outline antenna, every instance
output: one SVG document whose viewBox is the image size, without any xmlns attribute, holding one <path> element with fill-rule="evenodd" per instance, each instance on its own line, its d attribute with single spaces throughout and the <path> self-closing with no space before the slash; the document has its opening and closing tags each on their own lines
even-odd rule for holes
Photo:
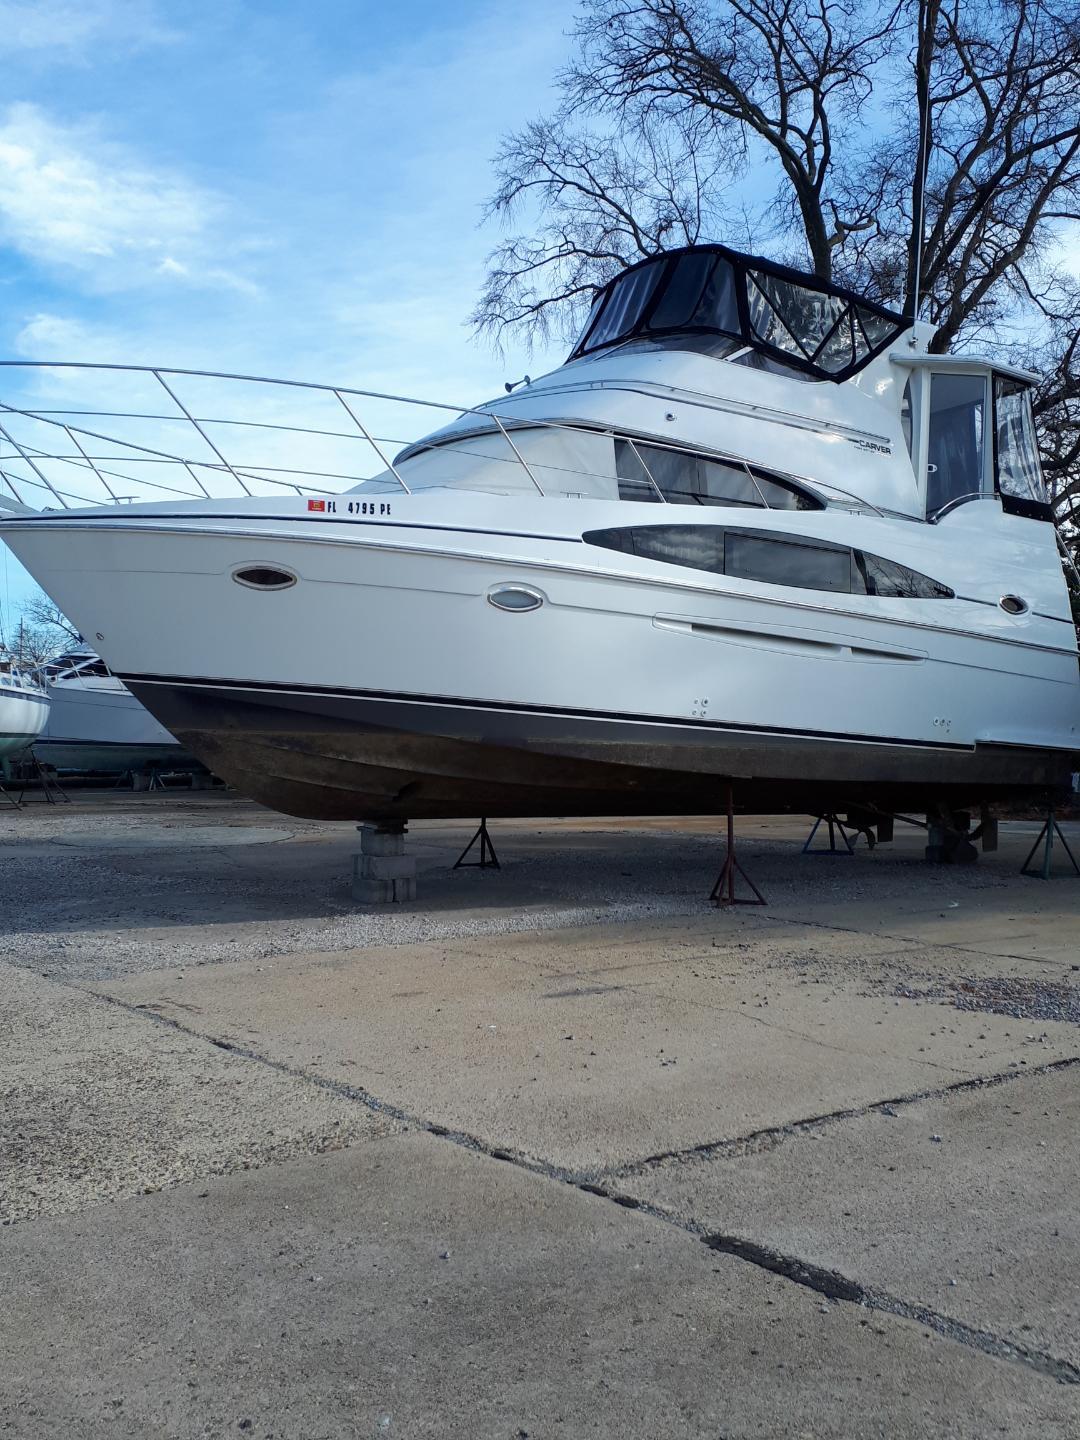
<svg viewBox="0 0 1080 1440">
<path fill-rule="evenodd" d="M 916 175 L 914 179 L 912 217 L 914 252 L 914 272 L 912 289 L 905 301 L 904 314 L 914 322 L 919 318 L 925 220 L 925 197 L 930 138 L 930 73 L 935 29 L 940 0 L 920 0 L 916 65 L 917 98 L 919 111 L 919 137 Z"/>
</svg>

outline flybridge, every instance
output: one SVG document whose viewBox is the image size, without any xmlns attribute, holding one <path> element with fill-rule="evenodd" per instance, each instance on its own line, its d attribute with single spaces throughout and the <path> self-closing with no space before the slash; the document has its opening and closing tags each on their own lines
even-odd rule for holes
<svg viewBox="0 0 1080 1440">
<path fill-rule="evenodd" d="M 606 285 L 598 294 L 585 327 L 569 359 L 574 360 L 632 341 L 701 349 L 722 359 L 745 358 L 745 352 L 820 379 L 842 382 L 895 342 L 911 321 L 841 287 L 763 259 L 747 256 L 717 244 L 678 249 L 634 265 Z"/>
</svg>

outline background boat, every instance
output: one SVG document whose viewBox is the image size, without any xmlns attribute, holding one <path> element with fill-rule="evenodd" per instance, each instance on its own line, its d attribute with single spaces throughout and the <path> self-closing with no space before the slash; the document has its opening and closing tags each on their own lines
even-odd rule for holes
<svg viewBox="0 0 1080 1440">
<path fill-rule="evenodd" d="M 117 773 L 165 767 L 181 768 L 197 764 L 170 733 L 158 722 L 88 646 L 62 656 L 48 666 L 45 678 L 50 703 L 47 720 L 32 748 L 37 760 L 58 770 Z"/>
<path fill-rule="evenodd" d="M 49 697 L 42 685 L 6 655 L 0 652 L 0 765 L 5 766 L 26 751 L 45 726 L 49 711 Z"/>
</svg>

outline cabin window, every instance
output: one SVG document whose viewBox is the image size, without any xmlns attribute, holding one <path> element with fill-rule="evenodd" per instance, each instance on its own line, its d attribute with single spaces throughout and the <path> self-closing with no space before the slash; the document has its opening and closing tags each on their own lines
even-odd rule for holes
<svg viewBox="0 0 1080 1440">
<path fill-rule="evenodd" d="M 586 543 L 646 558 L 710 573 L 725 574 L 725 531 L 719 526 L 655 525 L 638 527 L 625 527 L 587 532 L 583 537 Z"/>
<path fill-rule="evenodd" d="M 714 506 L 746 506 L 777 509 L 823 509 L 820 502 L 794 487 L 737 463 L 723 461 L 683 451 L 621 439 L 614 442 L 620 499 Z"/>
<path fill-rule="evenodd" d="M 986 377 L 948 372 L 932 373 L 931 382 L 926 507 L 928 517 L 932 517 L 947 507 L 978 496 L 984 492 L 984 442 L 986 395 Z"/>
<path fill-rule="evenodd" d="M 804 589 L 895 598 L 944 599 L 956 597 L 949 587 L 903 565 L 866 552 L 811 539 L 792 539 L 754 530 L 692 525 L 651 525 L 588 531 L 582 537 L 587 544 L 703 572 Z"/>
<path fill-rule="evenodd" d="M 731 576 L 767 583 L 824 591 L 851 592 L 851 551 L 846 548 L 798 543 L 731 531 L 727 536 L 725 573 Z"/>
<path fill-rule="evenodd" d="M 1049 498 L 1042 474 L 1032 411 L 1030 386 L 1011 378 L 996 375 L 994 382 L 995 455 L 997 487 L 1004 501 L 1014 499 L 1041 507 L 1048 505 Z"/>
<path fill-rule="evenodd" d="M 927 576 L 891 560 L 857 550 L 853 552 L 852 592 L 894 598 L 956 598 L 950 588 Z"/>
</svg>

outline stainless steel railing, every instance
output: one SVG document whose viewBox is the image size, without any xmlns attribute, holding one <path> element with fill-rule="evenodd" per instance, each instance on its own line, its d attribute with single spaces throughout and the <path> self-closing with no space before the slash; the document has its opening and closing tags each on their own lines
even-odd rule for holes
<svg viewBox="0 0 1080 1440">
<path fill-rule="evenodd" d="M 609 437 L 628 442 L 658 502 L 668 501 L 641 449 L 692 450 L 741 470 L 766 509 L 770 503 L 751 467 L 743 459 L 679 444 L 671 439 L 588 423 L 510 417 L 491 408 L 471 407 L 374 391 L 261 376 L 132 365 L 97 365 L 86 362 L 0 362 L 0 491 L 33 508 L 112 505 L 138 500 L 266 495 L 285 489 L 299 495 L 337 493 L 381 475 L 384 483 L 411 494 L 407 476 L 392 457 L 430 432 L 433 420 L 476 419 L 455 442 L 454 453 L 513 466 L 529 489 L 546 494 L 539 473 L 614 484 L 615 475 L 530 458 L 521 440 L 525 429 Z M 861 497 L 793 475 L 781 477 L 818 493 L 826 503 L 882 514 Z M 501 439 L 505 454 L 469 449 L 480 432 Z"/>
</svg>

